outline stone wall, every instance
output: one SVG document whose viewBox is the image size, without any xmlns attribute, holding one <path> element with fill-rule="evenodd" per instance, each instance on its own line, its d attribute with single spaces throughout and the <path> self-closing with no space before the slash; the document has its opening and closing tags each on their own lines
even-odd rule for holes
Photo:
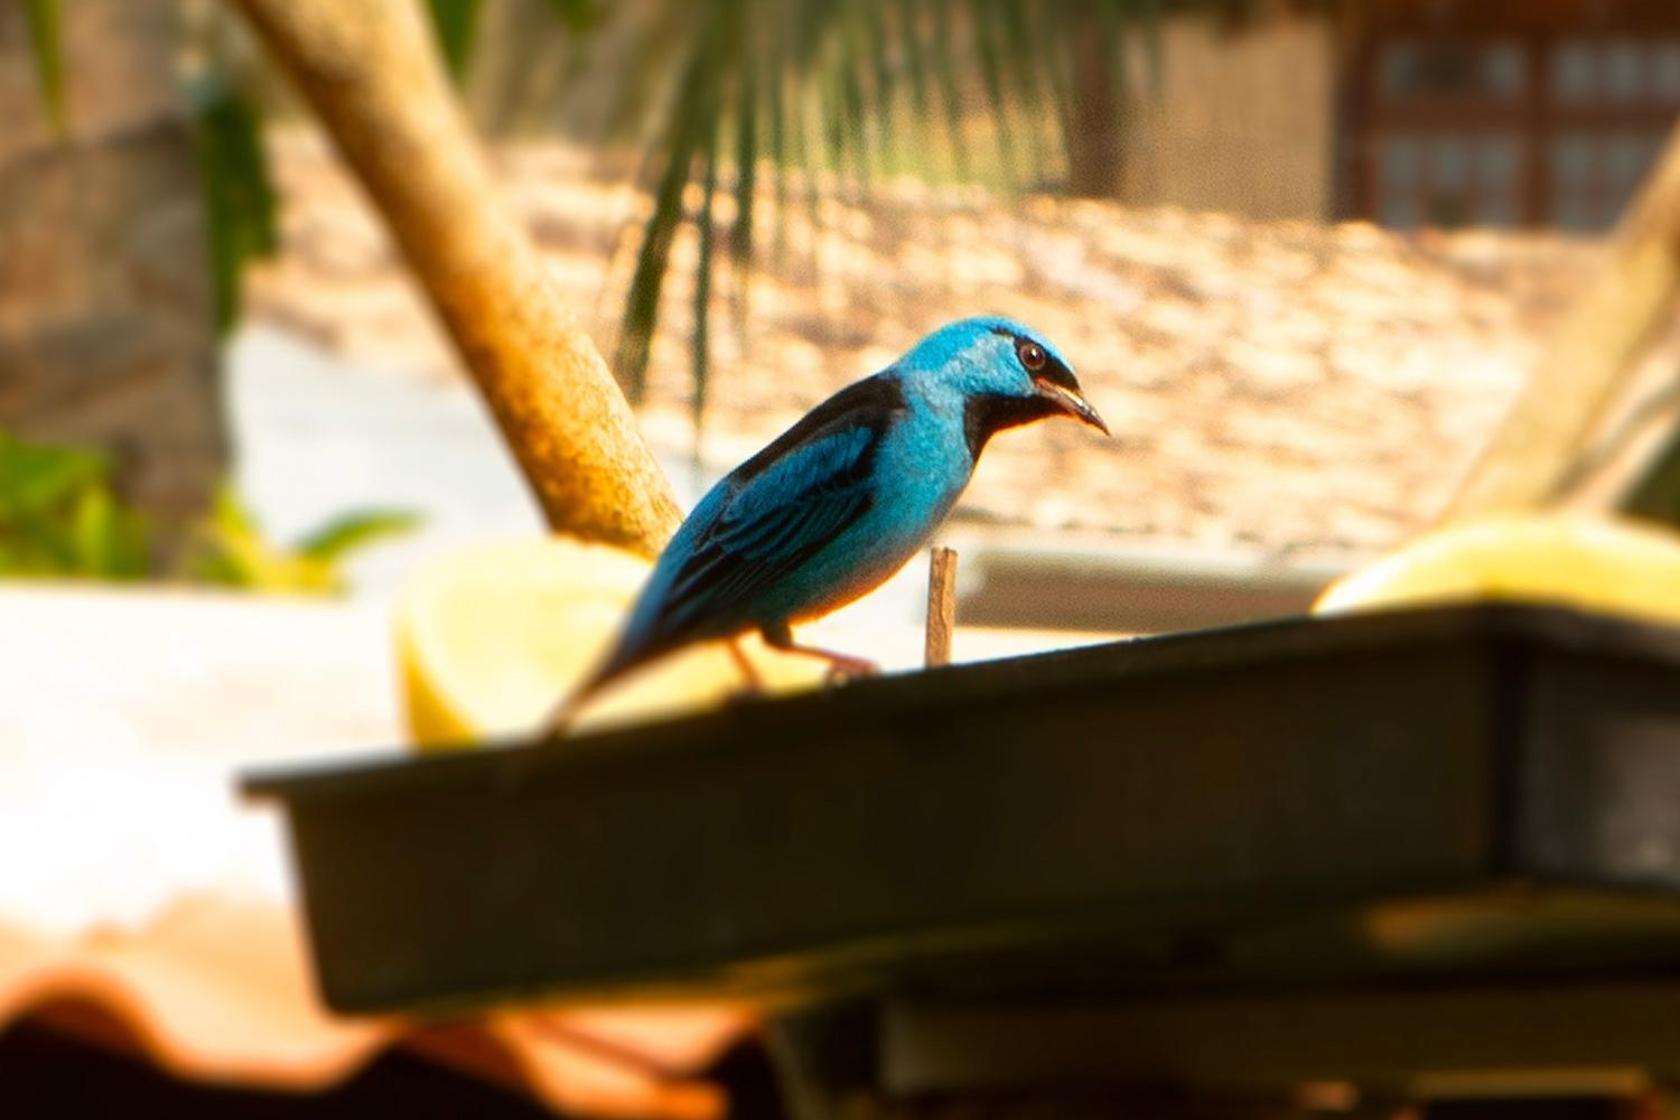
<svg viewBox="0 0 1680 1120">
<path fill-rule="evenodd" d="M 53 135 L 40 100 L 21 4 L 0 4 L 0 194 L 0 428 L 20 436 L 104 447 L 116 457 L 124 491 L 154 514 L 165 534 L 203 506 L 225 463 L 204 207 L 191 123 L 185 114 L 174 70 L 177 46 L 174 5 L 165 0 L 73 0 L 63 6 L 68 136 Z"/>
</svg>

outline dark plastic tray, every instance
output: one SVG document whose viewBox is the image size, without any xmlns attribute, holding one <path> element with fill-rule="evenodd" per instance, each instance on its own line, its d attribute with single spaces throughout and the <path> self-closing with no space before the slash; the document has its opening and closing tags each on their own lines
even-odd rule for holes
<svg viewBox="0 0 1680 1120">
<path fill-rule="evenodd" d="M 320 980 L 329 1005 L 343 1011 L 441 1008 L 511 997 L 901 991 L 980 993 L 1244 985 L 1478 970 L 1607 969 L 1680 962 L 1680 631 L 1549 608 L 1482 606 L 1252 625 L 868 681 L 823 694 L 738 704 L 705 716 L 576 740 L 250 778 L 247 791 L 285 802 Z"/>
</svg>

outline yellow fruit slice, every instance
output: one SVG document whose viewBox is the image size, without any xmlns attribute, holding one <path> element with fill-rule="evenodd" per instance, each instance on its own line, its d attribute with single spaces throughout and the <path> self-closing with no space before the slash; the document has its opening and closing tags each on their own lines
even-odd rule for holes
<svg viewBox="0 0 1680 1120">
<path fill-rule="evenodd" d="M 423 748 L 461 747 L 474 741 L 524 735 L 540 730 L 557 704 L 597 665 L 616 636 L 649 569 L 648 562 L 620 550 L 554 537 L 479 544 L 424 564 L 398 597 L 395 614 L 395 641 L 405 706 L 413 738 Z M 723 645 L 713 643 L 667 657 L 613 687 L 579 714 L 578 729 L 630 722 L 718 705 L 745 686 L 742 674 Z M 741 643 L 771 690 L 782 691 L 819 684 L 824 666 L 808 658 L 776 653 L 752 638 Z"/>
<path fill-rule="evenodd" d="M 1422 536 L 1393 553 L 1331 585 L 1316 602 L 1314 612 L 1328 613 L 1417 603 L 1492 599 L 1547 602 L 1680 624 L 1680 535 L 1663 527 L 1614 518 L 1565 515 L 1496 517 L 1446 528 Z"/>
</svg>

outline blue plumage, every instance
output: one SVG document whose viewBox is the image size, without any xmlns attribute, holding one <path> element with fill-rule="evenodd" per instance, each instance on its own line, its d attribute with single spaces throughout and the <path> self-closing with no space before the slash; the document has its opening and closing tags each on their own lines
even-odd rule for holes
<svg viewBox="0 0 1680 1120">
<path fill-rule="evenodd" d="M 852 657 L 794 646 L 789 624 L 827 613 L 872 589 L 896 572 L 924 545 L 960 495 L 988 438 L 999 430 L 1054 415 L 1068 415 L 1107 431 L 1083 396 L 1069 366 L 1049 343 L 1010 319 L 988 317 L 956 321 L 927 336 L 892 366 L 839 392 L 709 490 L 662 553 L 611 656 L 571 701 L 569 708 L 625 672 L 686 644 L 759 630 L 772 646 L 813 653 L 855 672 L 868 664 Z"/>
</svg>

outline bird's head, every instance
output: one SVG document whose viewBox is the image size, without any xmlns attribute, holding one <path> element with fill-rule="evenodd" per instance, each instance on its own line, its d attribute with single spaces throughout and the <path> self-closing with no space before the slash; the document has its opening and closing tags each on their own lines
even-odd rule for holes
<svg viewBox="0 0 1680 1120">
<path fill-rule="evenodd" d="M 990 436 L 1004 429 L 1059 415 L 1069 416 L 1108 434 L 1106 424 L 1084 396 L 1070 365 L 1049 341 L 1026 326 L 1003 317 L 979 317 L 952 322 L 924 338 L 904 358 L 899 368 L 911 376 L 924 379 L 962 404 L 969 448 L 976 456 Z"/>
</svg>

